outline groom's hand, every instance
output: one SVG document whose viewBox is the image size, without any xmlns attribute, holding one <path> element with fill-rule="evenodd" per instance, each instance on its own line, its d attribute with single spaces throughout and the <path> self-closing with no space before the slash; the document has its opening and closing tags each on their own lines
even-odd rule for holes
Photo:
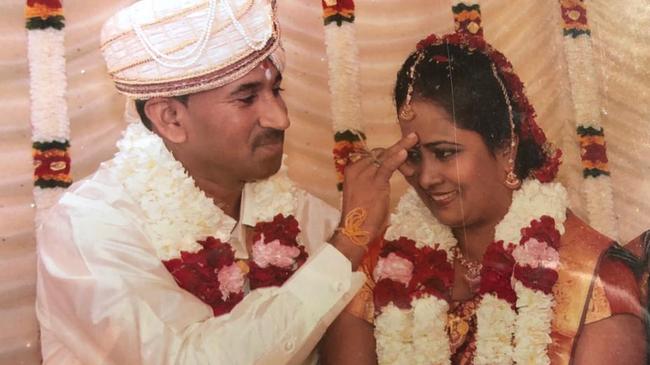
<svg viewBox="0 0 650 365">
<path fill-rule="evenodd" d="M 376 150 L 346 167 L 344 174 L 342 211 L 341 222 L 332 243 L 351 259 L 355 268 L 363 254 L 364 250 L 350 247 L 355 245 L 349 234 L 342 233 L 349 232 L 351 227 L 359 233 L 357 245 L 363 242 L 375 242 L 386 227 L 388 219 L 390 196 L 390 179 L 394 173 L 405 162 L 408 150 L 418 143 L 416 134 L 410 134 L 400 140 L 389 148 L 376 152 Z M 350 257 L 345 251 L 350 253 L 355 257 Z M 349 226 L 356 223 L 355 227 Z"/>
</svg>

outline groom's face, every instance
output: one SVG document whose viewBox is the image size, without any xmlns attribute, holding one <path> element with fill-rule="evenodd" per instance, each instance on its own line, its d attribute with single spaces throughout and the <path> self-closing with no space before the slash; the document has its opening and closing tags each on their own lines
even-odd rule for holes
<svg viewBox="0 0 650 365">
<path fill-rule="evenodd" d="M 266 60 L 243 77 L 225 86 L 191 95 L 187 103 L 189 121 L 187 129 L 187 148 L 192 150 L 192 155 L 205 174 L 225 175 L 243 181 L 249 181 L 265 178 L 277 172 L 281 164 L 283 151 L 284 131 L 290 126 L 286 105 L 280 93 L 282 76 L 270 61 Z"/>
</svg>

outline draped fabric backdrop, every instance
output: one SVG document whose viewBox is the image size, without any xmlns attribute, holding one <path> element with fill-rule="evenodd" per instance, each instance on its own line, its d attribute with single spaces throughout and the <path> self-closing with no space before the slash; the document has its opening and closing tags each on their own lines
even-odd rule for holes
<svg viewBox="0 0 650 365">
<path fill-rule="evenodd" d="M 33 307 L 35 292 L 35 247 L 33 217 L 31 148 L 29 118 L 29 80 L 23 12 L 24 0 L 5 0 L 0 3 L 0 114 L 5 116 L 0 128 L 0 158 L 2 162 L 0 184 L 0 364 L 36 364 L 40 362 L 38 328 Z M 650 71 L 650 5 L 647 0 L 612 1 L 606 0 L 587 0 L 588 13 L 596 55 L 601 104 L 614 190 L 614 201 L 621 241 L 625 242 L 650 227 L 650 185 L 643 180 L 650 175 Z M 485 0 L 481 4 L 486 39 L 508 56 L 527 87 L 528 94 L 538 113 L 538 121 L 548 135 L 565 153 L 560 179 L 569 187 L 573 211 L 584 217 L 584 198 L 581 194 L 582 175 L 564 52 L 559 5 L 557 1 L 527 0 Z M 331 152 L 333 144 L 330 120 L 330 100 L 327 83 L 327 68 L 320 0 L 280 0 L 280 15 L 288 63 L 284 85 L 292 123 L 286 145 L 291 176 L 302 186 L 334 205 L 338 203 Z M 100 26 L 115 10 L 131 2 L 126 0 L 65 0 L 68 100 L 71 123 L 71 149 L 73 174 L 76 182 L 88 175 L 115 152 L 114 144 L 123 128 L 124 99 L 115 92 L 107 76 L 98 47 Z M 371 146 L 388 145 L 399 136 L 391 94 L 396 71 L 417 40 L 431 32 L 444 33 L 454 29 L 449 0 L 357 0 L 356 23 L 360 54 L 363 122 Z M 406 185 L 395 177 L 394 202 Z"/>
</svg>

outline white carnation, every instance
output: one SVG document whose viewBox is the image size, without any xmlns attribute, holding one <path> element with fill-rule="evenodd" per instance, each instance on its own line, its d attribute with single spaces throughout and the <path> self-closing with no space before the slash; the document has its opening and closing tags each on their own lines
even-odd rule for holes
<svg viewBox="0 0 650 365">
<path fill-rule="evenodd" d="M 500 223 L 495 227 L 495 240 L 503 240 L 505 246 L 509 243 L 518 244 L 521 238 L 521 228 L 529 226 L 531 221 L 536 220 L 545 215 L 552 217 L 556 223 L 556 229 L 563 235 L 564 229 L 563 223 L 566 218 L 566 211 L 568 207 L 568 196 L 565 188 L 559 183 L 547 183 L 543 184 L 534 179 L 526 179 L 520 189 L 514 192 L 512 202 L 509 210 Z"/>
<path fill-rule="evenodd" d="M 550 364 L 550 359 L 547 352 L 548 346 L 552 341 L 550 336 L 554 302 L 552 295 L 547 295 L 542 292 L 525 287 L 521 282 L 516 281 L 514 288 L 517 295 L 517 300 L 518 318 L 516 322 L 515 335 L 515 347 L 513 357 L 516 363 L 521 364 L 533 364 L 537 365 Z"/>
<path fill-rule="evenodd" d="M 511 309 L 510 304 L 502 300 L 491 294 L 485 294 L 482 299 L 476 312 L 477 318 L 477 348 L 475 358 L 475 364 L 479 365 L 483 364 L 487 365 L 492 364 L 512 364 L 512 336 L 515 326 L 516 313 Z"/>
<path fill-rule="evenodd" d="M 448 254 L 448 259 L 451 260 L 451 256 L 448 252 L 458 243 L 450 228 L 440 223 L 431 213 L 418 196 L 414 189 L 409 188 L 406 193 L 402 196 L 396 208 L 395 212 L 391 215 L 390 226 L 386 233 L 385 238 L 389 240 L 395 240 L 401 237 L 406 237 L 415 241 L 416 247 L 421 248 L 427 246 L 439 245 L 440 249 L 445 250 Z"/>
<path fill-rule="evenodd" d="M 379 364 L 412 364 L 411 356 L 414 354 L 412 342 L 413 342 L 411 329 L 412 327 L 412 317 L 411 310 L 402 310 L 391 303 L 382 308 L 382 312 L 375 320 L 375 335 L 377 347 L 377 353 Z"/>
<path fill-rule="evenodd" d="M 423 298 L 415 299 L 412 301 L 413 309 L 413 332 L 414 364 L 420 364 L 424 365 L 433 364 L 449 364 L 451 355 L 450 350 L 450 345 L 447 332 L 445 328 L 449 306 L 447 302 L 434 296 L 430 296 Z"/>
</svg>

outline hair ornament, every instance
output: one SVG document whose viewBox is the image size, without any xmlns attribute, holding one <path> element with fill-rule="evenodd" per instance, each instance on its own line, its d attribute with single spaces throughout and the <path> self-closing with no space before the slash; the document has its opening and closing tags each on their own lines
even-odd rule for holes
<svg viewBox="0 0 650 365">
<path fill-rule="evenodd" d="M 415 72 L 417 65 L 421 62 L 424 57 L 424 52 L 422 52 L 418 49 L 417 51 L 416 49 L 417 57 L 414 62 L 411 66 L 409 70 L 409 76 L 407 92 L 406 98 L 404 103 L 400 110 L 399 114 L 399 118 L 403 121 L 412 121 L 415 117 L 415 113 L 411 105 L 412 96 L 413 92 L 413 88 L 415 77 Z"/>
</svg>

